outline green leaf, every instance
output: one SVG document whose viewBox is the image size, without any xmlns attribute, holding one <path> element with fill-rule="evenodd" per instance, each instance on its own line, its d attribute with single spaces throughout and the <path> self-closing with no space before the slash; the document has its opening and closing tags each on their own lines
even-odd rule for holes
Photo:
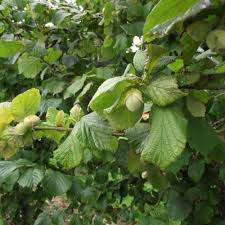
<svg viewBox="0 0 225 225">
<path fill-rule="evenodd" d="M 43 182 L 43 187 L 45 191 L 45 192 L 51 196 L 59 196 L 67 192 L 71 187 L 72 183 L 67 176 L 62 173 L 54 171 L 50 169 L 46 172 Z"/>
<path fill-rule="evenodd" d="M 161 106 L 165 106 L 170 104 L 174 102 L 180 98 L 186 95 L 184 92 L 180 91 L 178 87 L 176 78 L 171 76 L 160 76 L 151 82 L 149 86 L 147 88 L 147 92 L 153 103 L 158 105 Z"/>
<path fill-rule="evenodd" d="M 11 107 L 13 116 L 14 117 L 16 121 L 20 121 L 24 119 L 26 117 L 33 114 L 36 114 L 39 109 L 40 105 L 41 97 L 40 93 L 38 89 L 33 88 L 31 89 L 30 89 L 21 94 L 20 94 L 13 99 Z"/>
<path fill-rule="evenodd" d="M 6 177 L 2 181 L 0 180 L 1 187 L 4 191 L 8 192 L 12 192 L 13 188 L 20 176 L 19 170 L 17 169 L 12 172 Z"/>
<path fill-rule="evenodd" d="M 187 32 L 191 37 L 191 38 L 197 42 L 203 42 L 206 38 L 208 33 L 209 33 L 212 28 L 209 22 L 208 24 L 207 22 L 202 20 L 203 21 L 197 21 L 191 24 L 187 27 Z"/>
<path fill-rule="evenodd" d="M 208 155 L 211 160 L 218 161 L 225 161 L 225 142 L 221 140 L 219 144 L 215 147 L 213 151 L 211 151 L 209 155 Z"/>
<path fill-rule="evenodd" d="M 217 66 L 216 69 L 216 73 L 223 73 L 221 74 L 225 73 L 225 64 L 224 63 L 222 64 Z"/>
<path fill-rule="evenodd" d="M 46 114 L 46 122 L 42 122 L 39 127 L 54 126 L 52 127 L 57 126 L 57 121 L 58 120 L 62 120 L 58 122 L 60 122 L 60 126 L 65 128 L 69 128 L 71 121 L 69 118 L 69 115 L 64 113 L 63 111 L 60 111 L 55 108 L 51 107 L 49 107 Z M 59 144 L 61 140 L 67 133 L 67 132 L 60 131 L 54 130 L 43 130 L 45 129 L 37 131 L 34 132 L 35 136 L 36 139 L 40 139 L 44 137 L 45 137 L 56 142 L 58 144 Z M 62 116 L 64 117 L 60 119 L 60 116 Z"/>
<path fill-rule="evenodd" d="M 95 111 L 101 115 L 104 115 L 103 110 L 110 107 L 120 96 L 125 89 L 131 86 L 131 80 L 127 79 L 129 78 L 124 77 L 120 76 L 122 77 L 116 77 L 108 79 L 104 82 L 102 84 L 94 95 L 89 104 L 90 108 Z"/>
<path fill-rule="evenodd" d="M 142 160 L 149 161 L 157 165 L 162 169 L 166 169 L 169 165 L 177 159 L 184 149 L 186 144 L 186 132 L 187 122 L 183 114 L 177 106 L 171 106 L 163 108 L 157 107 L 153 108 L 151 123 L 149 139 L 146 143 L 144 149 L 142 153 Z"/>
<path fill-rule="evenodd" d="M 77 214 L 73 214 L 68 224 L 69 225 L 75 225 L 73 224 L 79 225 L 83 225 L 83 224 L 81 220 Z"/>
<path fill-rule="evenodd" d="M 185 65 L 186 64 L 190 63 L 193 59 L 194 53 L 195 55 L 197 48 L 198 50 L 199 44 L 200 43 L 195 41 L 186 33 L 184 33 L 181 38 L 180 40 L 181 46 L 182 44 L 183 52 L 182 57 L 184 61 Z"/>
<path fill-rule="evenodd" d="M 0 212 L 0 225 L 5 225 L 3 218 Z"/>
<path fill-rule="evenodd" d="M 147 123 L 137 123 L 135 126 L 126 130 L 125 135 L 128 139 L 128 143 L 129 143 L 132 149 L 136 149 L 140 151 L 140 149 L 144 146 L 142 146 L 149 133 L 149 124 Z"/>
<path fill-rule="evenodd" d="M 83 77 L 77 77 L 73 83 L 67 88 L 64 94 L 64 99 L 66 99 L 72 96 L 73 96 L 82 89 L 86 80 L 86 76 L 81 76 Z"/>
<path fill-rule="evenodd" d="M 179 72 L 184 66 L 184 63 L 182 59 L 176 59 L 173 63 L 169 64 L 168 67 L 171 71 L 175 72 Z"/>
<path fill-rule="evenodd" d="M 190 152 L 186 151 L 185 151 L 175 160 L 177 161 L 175 161 L 170 165 L 169 170 L 170 171 L 175 175 L 177 175 L 177 174 L 182 168 L 183 167 L 187 165 L 188 165 L 189 161 L 189 160 L 191 156 Z"/>
<path fill-rule="evenodd" d="M 168 33 L 169 30 L 177 23 L 195 15 L 210 5 L 210 2 L 206 0 L 187 0 L 182 2 L 179 0 L 160 0 L 150 13 L 147 18 L 144 27 L 144 34 L 152 33 L 155 35 L 162 36 Z"/>
<path fill-rule="evenodd" d="M 88 94 L 89 90 L 90 92 L 92 87 L 93 87 L 94 83 L 93 82 L 89 82 L 91 83 L 88 83 L 84 86 L 82 90 L 79 94 L 76 99 L 76 102 L 82 102 L 83 98 L 84 100 Z"/>
<path fill-rule="evenodd" d="M 219 179 L 225 183 L 225 166 L 222 166 L 219 171 Z"/>
<path fill-rule="evenodd" d="M 143 217 L 139 220 L 137 225 L 150 225 L 148 224 L 155 225 L 167 225 L 164 223 L 165 222 L 160 220 L 149 216 L 150 217 Z"/>
<path fill-rule="evenodd" d="M 188 142 L 192 148 L 204 155 L 206 155 L 212 151 L 218 144 L 219 146 L 219 140 L 217 135 L 214 131 L 212 127 L 203 119 L 202 118 L 198 118 L 190 117 L 189 119 L 187 131 L 187 136 Z"/>
<path fill-rule="evenodd" d="M 10 41 L 0 40 L 0 57 L 7 58 L 5 57 L 9 57 L 17 53 L 21 50 L 22 46 L 22 43 L 18 41 Z"/>
<path fill-rule="evenodd" d="M 65 18 L 71 15 L 71 13 L 69 13 L 63 10 L 60 10 L 56 11 L 56 12 L 53 19 L 53 23 L 57 25 L 58 27 L 65 19 Z"/>
<path fill-rule="evenodd" d="M 181 74 L 182 75 L 178 76 L 178 80 L 179 86 L 186 86 L 191 85 L 199 81 L 200 77 L 200 73 L 196 72 L 191 72 L 193 73 Z"/>
<path fill-rule="evenodd" d="M 152 164 L 149 168 L 149 180 L 153 187 L 158 190 L 164 190 L 168 188 L 169 184 L 168 180 L 167 180 L 166 176 L 164 176 L 161 172 L 159 168 L 153 165 Z"/>
<path fill-rule="evenodd" d="M 20 57 L 18 61 L 18 65 L 19 73 L 24 75 L 27 78 L 35 78 L 37 74 L 39 74 L 41 71 L 43 66 L 40 59 L 36 57 L 30 56 L 26 53 Z"/>
<path fill-rule="evenodd" d="M 27 187 L 32 189 L 37 187 L 37 186 L 42 180 L 44 176 L 43 170 L 36 168 L 30 168 L 26 170 L 23 174 L 18 181 L 19 185 L 23 187 Z"/>
<path fill-rule="evenodd" d="M 56 50 L 52 48 L 50 48 L 49 50 L 48 48 L 47 55 L 44 56 L 44 60 L 50 64 L 52 64 L 58 60 L 62 54 L 62 51 L 60 50 Z"/>
<path fill-rule="evenodd" d="M 141 118 L 143 113 L 144 107 L 144 103 L 138 99 L 132 97 L 131 102 L 129 103 L 131 107 L 136 107 L 134 106 L 138 105 L 138 108 L 134 110 L 136 111 L 131 111 L 127 106 L 127 101 L 128 97 L 132 95 L 132 93 L 136 92 L 136 89 L 132 89 L 127 92 L 125 91 L 112 106 L 104 110 L 104 114 L 107 119 L 112 127 L 116 130 L 121 130 L 126 129 L 130 127 L 133 127 Z"/>
<path fill-rule="evenodd" d="M 146 76 L 150 76 L 152 72 L 155 72 L 154 69 L 157 71 L 157 69 L 159 69 L 166 64 L 164 63 L 169 61 L 170 63 L 170 59 L 168 60 L 167 58 L 165 61 L 165 57 L 169 57 L 164 55 L 167 53 L 167 52 L 165 48 L 163 46 L 154 44 L 150 44 L 147 46 L 148 56 L 148 61 L 145 67 L 146 73 L 145 77 Z M 174 60 L 174 58 L 171 59 Z"/>
<path fill-rule="evenodd" d="M 65 90 L 66 82 L 61 80 L 59 80 L 54 77 L 55 78 L 50 78 L 46 80 L 45 79 L 42 83 L 42 87 L 49 93 L 52 93 L 54 95 L 58 94 L 64 91 Z"/>
<path fill-rule="evenodd" d="M 192 208 L 190 203 L 183 197 L 175 191 L 171 190 L 168 195 L 167 207 L 169 215 L 172 219 L 177 220 L 182 220 L 186 219 L 191 212 Z"/>
<path fill-rule="evenodd" d="M 112 21 L 113 18 L 112 13 L 114 9 L 114 5 L 110 2 L 109 2 L 105 4 L 104 7 L 104 16 L 103 14 L 104 18 L 104 24 L 105 26 L 109 25 Z"/>
<path fill-rule="evenodd" d="M 121 27 L 125 32 L 128 35 L 137 36 L 141 36 L 143 32 L 144 22 L 140 21 L 141 22 L 137 21 L 139 22 L 135 22 L 121 25 Z"/>
<path fill-rule="evenodd" d="M 192 162 L 190 166 L 188 168 L 188 175 L 191 179 L 197 183 L 202 177 L 203 174 L 205 169 L 205 164 L 203 160 L 197 160 L 193 162 Z"/>
<path fill-rule="evenodd" d="M 80 143 L 76 136 L 75 131 L 74 129 L 71 133 L 63 143 L 59 146 L 57 150 L 54 151 L 54 155 L 52 160 L 53 164 L 59 165 L 63 167 L 65 169 L 71 169 L 79 165 L 83 157 L 83 147 Z"/>
<path fill-rule="evenodd" d="M 132 174 L 140 173 L 143 169 L 143 162 L 140 161 L 140 155 L 138 155 L 135 151 L 131 150 L 130 149 L 127 155 L 127 167 L 128 171 Z"/>
<path fill-rule="evenodd" d="M 4 179 L 17 169 L 21 166 L 15 163 L 17 162 L 13 161 L 0 161 L 0 180 Z"/>
<path fill-rule="evenodd" d="M 118 146 L 118 142 L 117 138 L 112 135 L 113 131 L 112 129 L 107 122 L 103 120 L 95 113 L 92 113 L 85 116 L 75 125 L 74 130 L 75 134 L 79 141 L 87 147 L 93 148 L 101 150 L 105 150 L 114 152 L 116 151 Z"/>
<path fill-rule="evenodd" d="M 62 225 L 63 224 L 65 220 L 64 216 L 64 212 L 59 209 L 60 210 L 56 210 L 52 216 L 52 221 L 54 225 Z"/>
<path fill-rule="evenodd" d="M 192 116 L 197 117 L 204 117 L 206 112 L 206 106 L 200 101 L 191 96 L 188 96 L 187 99 L 187 107 L 189 111 L 192 115 Z"/>
<path fill-rule="evenodd" d="M 42 213 L 41 213 L 35 221 L 34 225 L 53 225 L 53 224 L 48 214 L 46 213 L 48 212 L 44 212 Z"/>
<path fill-rule="evenodd" d="M 202 202 L 197 203 L 195 209 L 193 220 L 194 224 L 210 224 L 210 222 L 211 222 L 214 215 L 214 210 L 210 204 L 209 206 L 209 203 L 205 201 L 200 201 Z"/>
<path fill-rule="evenodd" d="M 141 72 L 145 69 L 144 68 L 146 61 L 147 55 L 145 51 L 139 50 L 135 53 L 135 55 L 133 61 L 133 62 L 135 69 L 139 72 Z"/>
<path fill-rule="evenodd" d="M 30 161 L 19 159 L 21 160 L 13 161 L 0 161 L 0 183 L 4 180 L 8 178 L 9 176 L 13 175 L 14 172 L 18 169 L 22 167 L 27 167 L 35 165 L 29 162 Z"/>
</svg>

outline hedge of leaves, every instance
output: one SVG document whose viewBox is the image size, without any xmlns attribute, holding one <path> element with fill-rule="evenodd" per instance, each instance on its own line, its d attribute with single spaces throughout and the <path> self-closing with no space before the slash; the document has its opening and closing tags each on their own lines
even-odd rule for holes
<svg viewBox="0 0 225 225">
<path fill-rule="evenodd" d="M 0 225 L 90 225 L 98 225 L 116 223 L 143 225 L 225 225 L 225 55 L 225 6 L 223 0 L 70 0 L 0 0 L 0 7 Z M 67 203 L 65 207 L 58 207 L 53 203 L 56 196 Z"/>
</svg>

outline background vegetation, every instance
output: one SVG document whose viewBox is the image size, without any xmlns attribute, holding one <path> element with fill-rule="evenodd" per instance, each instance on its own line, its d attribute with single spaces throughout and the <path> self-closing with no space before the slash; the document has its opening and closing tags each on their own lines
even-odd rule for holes
<svg viewBox="0 0 225 225">
<path fill-rule="evenodd" d="M 225 127 L 225 8 L 223 0 L 80 0 L 75 1 L 45 0 L 0 0 L 0 188 L 0 225 L 63 225 L 97 225 L 117 223 L 144 225 L 225 225 L 225 145 L 224 141 Z M 58 195 L 67 202 L 62 208 L 52 203 L 50 208 L 48 203 Z"/>
</svg>

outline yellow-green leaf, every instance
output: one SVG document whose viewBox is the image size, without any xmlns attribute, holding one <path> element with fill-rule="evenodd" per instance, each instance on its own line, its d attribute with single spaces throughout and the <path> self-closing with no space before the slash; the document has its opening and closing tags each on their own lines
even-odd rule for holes
<svg viewBox="0 0 225 225">
<path fill-rule="evenodd" d="M 26 117 L 30 115 L 36 114 L 39 109 L 41 98 L 41 97 L 40 93 L 38 89 L 32 88 L 19 95 L 13 99 L 12 104 L 12 113 L 16 121 L 20 121 L 24 119 Z"/>
<path fill-rule="evenodd" d="M 0 40 L 0 57 L 6 58 L 11 56 L 15 54 L 21 50 L 22 46 L 21 42 L 17 41 L 10 41 Z"/>
<path fill-rule="evenodd" d="M 1 126 L 1 125 L 5 125 L 10 124 L 13 120 L 14 118 L 11 112 L 11 103 L 9 102 L 2 102 L 4 103 L 0 103 L 0 128 Z"/>
</svg>

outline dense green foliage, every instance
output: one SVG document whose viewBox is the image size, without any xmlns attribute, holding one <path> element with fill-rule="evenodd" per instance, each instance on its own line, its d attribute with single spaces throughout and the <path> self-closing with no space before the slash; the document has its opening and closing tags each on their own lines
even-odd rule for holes
<svg viewBox="0 0 225 225">
<path fill-rule="evenodd" d="M 223 0 L 79 0 L 75 1 L 47 0 L 0 0 L 0 181 L 0 225 L 64 225 L 97 225 L 117 223 L 144 225 L 225 225 L 225 55 L 225 8 Z M 47 204 L 58 195 L 67 201 L 67 207 L 51 207 Z"/>
</svg>

